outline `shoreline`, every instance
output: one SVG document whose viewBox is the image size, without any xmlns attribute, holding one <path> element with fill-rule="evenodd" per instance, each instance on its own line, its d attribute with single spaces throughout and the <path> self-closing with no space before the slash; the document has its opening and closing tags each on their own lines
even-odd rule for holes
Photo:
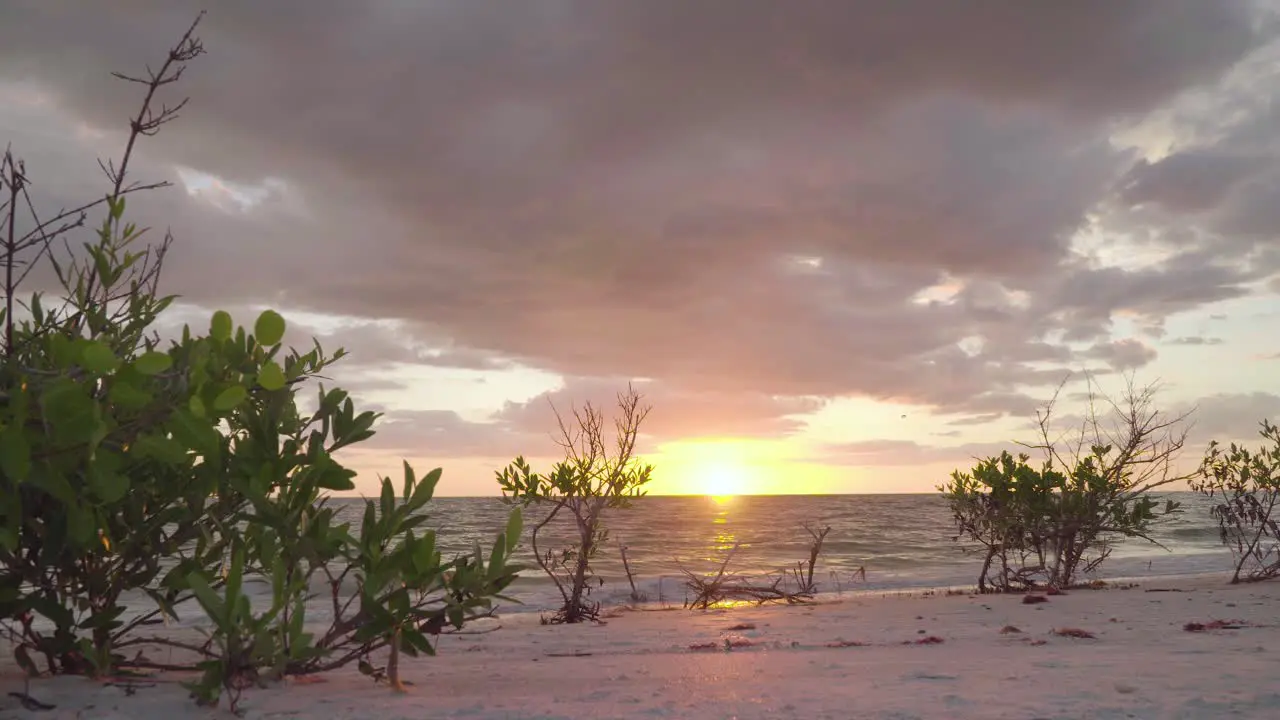
<svg viewBox="0 0 1280 720">
<path fill-rule="evenodd" d="M 1280 717 L 1280 692 L 1271 690 L 1280 646 L 1274 611 L 1280 601 L 1280 582 L 1229 585 L 1220 574 L 1199 574 L 1067 591 L 1038 604 L 1023 604 L 1021 595 L 880 591 L 802 605 L 772 605 L 693 611 L 680 608 L 611 608 L 600 625 L 543 626 L 534 613 L 510 613 L 464 634 L 439 636 L 438 657 L 402 660 L 402 677 L 416 684 L 403 696 L 377 685 L 350 667 L 313 678 L 300 678 L 244 693 L 246 718 L 294 717 L 353 718 L 475 718 L 481 720 L 603 717 L 738 718 L 1157 718 Z M 7 656 L 0 672 L 0 718 L 231 718 L 224 701 L 219 711 L 194 707 L 172 672 L 151 678 L 131 696 L 117 687 L 74 676 L 32 680 L 31 696 L 58 707 L 38 715 L 22 709 L 8 693 L 24 686 Z M 1188 622 L 1204 625 L 1200 631 L 1186 631 Z"/>
</svg>

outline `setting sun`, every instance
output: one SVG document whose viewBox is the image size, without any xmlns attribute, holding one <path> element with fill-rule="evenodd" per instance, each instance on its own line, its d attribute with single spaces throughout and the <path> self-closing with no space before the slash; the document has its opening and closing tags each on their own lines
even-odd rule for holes
<svg viewBox="0 0 1280 720">
<path fill-rule="evenodd" d="M 722 464 L 710 464 L 701 470 L 702 475 L 700 482 L 704 489 L 705 494 L 713 496 L 725 496 L 742 494 L 746 492 L 751 479 L 752 470 L 737 462 L 726 462 Z"/>
<path fill-rule="evenodd" d="M 647 491 L 654 495 L 703 495 L 722 498 L 738 495 L 828 493 L 841 477 L 846 483 L 853 474 L 846 470 L 840 477 L 830 469 L 801 459 L 805 451 L 785 441 L 727 438 L 709 438 L 665 443 L 654 453 L 645 456 L 646 461 L 653 462 L 659 470 Z"/>
<path fill-rule="evenodd" d="M 756 443 L 731 440 L 709 440 L 689 442 L 673 443 L 663 447 L 661 452 L 667 470 L 660 493 L 702 494 L 716 497 L 758 493 L 762 491 L 764 474 L 759 465 L 762 453 Z"/>
</svg>

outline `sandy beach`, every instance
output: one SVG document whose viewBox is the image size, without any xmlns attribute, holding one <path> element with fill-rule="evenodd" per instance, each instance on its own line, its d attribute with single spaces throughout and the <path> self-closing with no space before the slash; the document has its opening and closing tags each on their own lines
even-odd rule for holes
<svg viewBox="0 0 1280 720">
<path fill-rule="evenodd" d="M 481 720 L 572 718 L 1101 718 L 1280 718 L 1280 693 L 1273 682 L 1280 665 L 1275 609 L 1280 587 L 1272 583 L 1230 587 L 1218 576 L 1146 581 L 1138 586 L 1074 591 L 1029 605 L 1018 595 L 931 594 L 852 596 L 812 606 L 776 606 L 693 612 L 680 609 L 611 612 L 606 625 L 539 626 L 534 616 L 507 616 L 493 632 L 441 637 L 439 657 L 409 660 L 402 675 L 414 684 L 409 694 L 398 695 L 349 669 L 245 693 L 246 718 L 473 718 Z M 0 718 L 226 718 L 230 712 L 195 708 L 173 676 L 163 676 L 129 695 L 119 686 L 78 678 L 42 679 L 31 683 L 31 696 L 57 707 L 40 713 L 24 709 L 10 693 L 24 686 L 10 664 L 3 675 Z"/>
</svg>

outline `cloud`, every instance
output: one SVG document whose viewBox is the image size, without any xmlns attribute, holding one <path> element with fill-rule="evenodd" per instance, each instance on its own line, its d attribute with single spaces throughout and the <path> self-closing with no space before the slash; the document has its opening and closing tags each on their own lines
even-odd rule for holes
<svg viewBox="0 0 1280 720">
<path fill-rule="evenodd" d="M 1098 344 L 1093 346 L 1085 353 L 1087 357 L 1104 361 L 1113 369 L 1121 371 L 1137 369 L 1152 362 L 1157 356 L 1155 349 L 1138 340 L 1130 338 Z"/>
<path fill-rule="evenodd" d="M 1167 344 L 1173 345 L 1196 346 L 1204 346 L 1221 345 L 1225 341 L 1221 338 L 1215 337 L 1193 336 L 1182 336 L 1166 341 Z"/>
<path fill-rule="evenodd" d="M 950 446 L 938 445 L 926 445 L 907 440 L 876 439 L 872 440 L 826 445 L 817 457 L 820 462 L 861 466 L 914 466 L 951 463 L 960 465 L 1000 454 L 1003 450 L 1017 454 L 1021 448 L 1013 442 L 968 443 Z"/>
<path fill-rule="evenodd" d="M 1280 422 L 1280 395 L 1264 392 L 1246 393 L 1220 393 L 1199 398 L 1194 405 L 1194 437 L 1202 441 L 1216 439 L 1222 442 L 1237 441 L 1250 441 L 1255 438 L 1261 422 L 1265 419 L 1275 424 Z"/>
<path fill-rule="evenodd" d="M 821 446 L 814 458 L 817 462 L 869 467 L 901 467 L 935 465 L 953 465 L 960 468 L 970 467 L 974 460 L 995 456 L 1006 450 L 1015 454 L 1023 452 L 1038 458 L 1038 451 L 1026 449 L 1017 442 L 1034 442 L 1034 433 L 1030 431 L 1022 437 L 1015 437 L 1003 442 L 971 442 L 952 445 L 926 444 L 904 439 L 874 439 L 843 443 L 829 443 Z M 1185 428 L 1190 432 L 1188 443 L 1178 462 L 1182 472 L 1191 471 L 1199 460 L 1198 450 L 1210 439 L 1251 443 L 1256 439 L 1260 422 L 1265 418 L 1275 423 L 1280 416 L 1280 395 L 1262 392 L 1238 394 L 1217 394 L 1203 397 L 1194 402 L 1168 408 L 1164 416 L 1171 420 L 1188 411 L 1192 411 Z M 1058 415 L 1054 425 L 1070 435 L 1078 428 L 1081 417 L 1073 415 Z M 947 432 L 933 435 L 948 436 Z"/>
<path fill-rule="evenodd" d="M 534 457 L 557 454 L 550 432 L 523 431 L 501 423 L 468 421 L 455 412 L 447 410 L 392 410 L 385 413 L 375 426 L 376 434 L 360 446 L 365 450 L 380 450 L 418 457 L 464 458 L 469 457 L 496 459 L 504 462 L 518 455 Z"/>
<path fill-rule="evenodd" d="M 1196 148 L 1175 154 L 1153 163 L 1141 161 L 1129 171 L 1121 196 L 1124 201 L 1134 204 L 1155 203 L 1167 209 L 1184 213 L 1196 213 L 1214 208 L 1230 195 L 1240 184 L 1263 171 L 1274 159 L 1252 155 L 1224 153 L 1201 148 Z"/>
<path fill-rule="evenodd" d="M 521 454 L 528 456 L 556 455 L 560 452 L 554 440 L 559 436 L 557 412 L 572 425 L 572 413 L 589 403 L 603 412 L 608 423 L 618 416 L 617 393 L 626 391 L 627 381 L 619 379 L 591 378 L 570 378 L 563 387 L 537 395 L 523 402 L 507 401 L 499 410 L 484 420 L 470 420 L 451 410 L 418 410 L 365 406 L 383 412 L 375 437 L 363 445 L 366 449 L 386 451 L 418 457 L 440 456 L 455 457 L 506 458 Z M 641 451 L 652 452 L 662 443 L 679 440 L 758 437 L 773 438 L 793 434 L 805 426 L 796 416 L 812 413 L 824 404 L 815 398 L 679 391 L 652 381 L 639 381 L 632 384 L 650 411 L 642 425 Z"/>
<path fill-rule="evenodd" d="M 778 437 L 793 434 L 804 427 L 804 422 L 796 417 L 814 412 L 823 406 L 823 401 L 817 398 L 798 396 L 771 396 L 760 393 L 721 393 L 679 389 L 656 382 L 639 381 L 631 384 L 650 410 L 642 426 L 642 431 L 652 443 L 684 439 L 705 439 L 725 437 Z M 605 378 L 570 378 L 562 388 L 541 394 L 523 403 L 508 403 L 495 416 L 495 420 L 520 431 L 548 433 L 557 430 L 556 411 L 568 419 L 575 407 L 580 408 L 589 403 L 609 417 L 617 416 L 617 396 L 628 388 L 626 380 Z"/>
<path fill-rule="evenodd" d="M 983 425 L 1007 416 L 1020 417 L 1034 417 L 1036 410 L 1043 406 L 1047 398 L 1037 398 L 1024 393 L 1005 392 L 981 394 L 958 404 L 935 407 L 934 413 L 940 415 L 961 415 L 961 417 L 948 420 L 947 424 L 955 426 L 972 425 Z"/>
<path fill-rule="evenodd" d="M 1243 107 L 1236 126 L 1215 127 L 1182 104 L 1197 92 L 1246 97 L 1237 86 L 1218 89 L 1269 50 L 1275 27 L 1244 0 L 990 4 L 985 12 L 916 0 L 871 7 L 853 3 L 647 0 L 642 3 L 523 3 L 497 11 L 472 2 L 219 5 L 201 28 L 210 53 L 192 64 L 181 89 L 193 97 L 181 120 L 141 146 L 136 177 L 173 180 L 175 188 L 130 202 L 131 218 L 177 233 L 166 286 L 203 308 L 267 304 L 343 320 L 333 325 L 299 323 L 295 331 L 354 351 L 352 381 L 381 383 L 371 369 L 413 365 L 484 370 L 534 366 L 569 378 L 554 399 L 608 398 L 622 378 L 650 378 L 653 437 L 792 435 L 827 398 L 850 395 L 928 405 L 962 423 L 1023 414 L 1070 369 L 1098 359 L 1124 370 L 1151 362 L 1156 352 L 1140 341 L 1113 338 L 1115 316 L 1128 313 L 1155 334 L 1169 315 L 1255 292 L 1280 266 L 1264 239 L 1279 228 L 1275 152 L 1265 152 L 1266 107 Z M 198 5 L 186 0 L 131 0 L 109 13 L 89 14 L 54 3 L 17 0 L 0 26 L 0 118 L 37 174 L 42 201 L 55 206 L 94 192 L 92 155 L 109 151 L 137 95 L 105 77 L 106 68 L 138 69 L 184 28 Z M 381 442 L 471 453 L 505 450 L 546 429 L 545 398 L 506 408 L 481 428 L 446 414 L 389 414 Z M 1174 103 L 1180 125 L 1206 128 L 1156 161 L 1115 139 L 1116 130 L 1166 111 Z M 1093 257 L 1079 247 L 1082 232 L 1162 250 L 1158 263 Z"/>
</svg>

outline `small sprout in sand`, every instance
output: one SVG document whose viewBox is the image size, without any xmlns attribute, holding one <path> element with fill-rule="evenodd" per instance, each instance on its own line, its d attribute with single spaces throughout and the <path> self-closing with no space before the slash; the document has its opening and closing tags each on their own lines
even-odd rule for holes
<svg viewBox="0 0 1280 720">
<path fill-rule="evenodd" d="M 943 638 L 931 635 L 914 641 L 904 641 L 903 644 L 929 645 L 940 644 L 945 642 Z"/>
<path fill-rule="evenodd" d="M 1184 625 L 1184 631 L 1189 632 L 1202 632 L 1215 630 L 1234 629 L 1242 629 L 1250 626 L 1249 623 L 1243 620 L 1214 620 L 1207 623 L 1189 622 Z"/>
<path fill-rule="evenodd" d="M 1028 594 L 1023 597 L 1022 602 L 1024 604 L 1035 604 L 1047 602 L 1048 598 L 1043 595 Z"/>
<path fill-rule="evenodd" d="M 1039 646 L 1046 645 L 1047 641 L 1043 639 L 1034 639 L 1027 638 L 1028 644 L 1032 646 Z"/>
<path fill-rule="evenodd" d="M 1077 628 L 1060 628 L 1053 631 L 1054 634 L 1059 636 L 1076 638 L 1081 639 L 1095 639 L 1096 635 L 1089 631 Z"/>
<path fill-rule="evenodd" d="M 865 647 L 868 644 L 857 641 L 838 640 L 827 644 L 826 647 L 831 648 Z"/>
<path fill-rule="evenodd" d="M 1007 625 L 1003 627 L 999 630 L 1000 634 L 1019 634 L 1024 632 L 1015 626 Z"/>
<path fill-rule="evenodd" d="M 725 630 L 730 631 L 739 631 L 754 630 L 758 627 L 753 623 L 741 623 L 730 626 Z"/>
<path fill-rule="evenodd" d="M 755 645 L 754 641 L 744 638 L 725 638 L 722 642 L 718 643 L 711 641 L 689 645 L 688 649 L 692 651 L 708 651 L 721 649 L 728 651 L 733 649 L 751 647 Z"/>
</svg>

